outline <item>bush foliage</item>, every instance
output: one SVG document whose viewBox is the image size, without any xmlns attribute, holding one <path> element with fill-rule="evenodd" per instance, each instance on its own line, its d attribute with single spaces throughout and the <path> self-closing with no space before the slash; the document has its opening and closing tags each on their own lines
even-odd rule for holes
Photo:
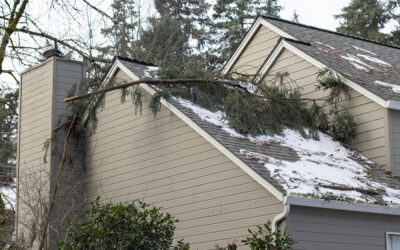
<svg viewBox="0 0 400 250">
<path fill-rule="evenodd" d="M 104 204 L 99 204 L 99 197 L 96 201 L 91 203 L 91 208 L 80 214 L 80 222 L 68 225 L 68 241 L 58 243 L 59 249 L 169 249 L 184 250 L 190 247 L 182 241 L 179 241 L 177 246 L 172 246 L 175 227 L 175 223 L 179 221 L 169 214 L 160 212 L 160 208 L 155 207 L 151 208 L 145 203 L 139 201 L 133 202 L 121 203 L 113 205 L 108 203 Z"/>
</svg>

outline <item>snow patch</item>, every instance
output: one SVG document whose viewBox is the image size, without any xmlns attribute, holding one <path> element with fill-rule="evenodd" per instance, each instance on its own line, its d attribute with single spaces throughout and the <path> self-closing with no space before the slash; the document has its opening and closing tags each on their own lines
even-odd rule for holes
<svg viewBox="0 0 400 250">
<path fill-rule="evenodd" d="M 335 48 L 327 44 L 322 43 L 317 41 L 314 42 L 316 43 L 323 46 L 327 47 L 332 50 L 336 49 Z"/>
<path fill-rule="evenodd" d="M 246 158 L 256 160 L 267 168 L 270 172 L 272 177 L 291 195 L 309 195 L 317 197 L 322 197 L 330 195 L 337 197 L 343 197 L 365 202 L 373 202 L 376 200 L 369 195 L 377 190 L 384 190 L 386 195 L 383 195 L 383 200 L 390 205 L 400 206 L 400 190 L 394 189 L 370 179 L 368 173 L 371 169 L 368 165 L 373 163 L 357 152 L 343 146 L 338 142 L 334 141 L 329 135 L 319 132 L 319 140 L 309 139 L 304 138 L 298 131 L 290 129 L 284 129 L 283 135 L 263 135 L 254 137 L 250 135 L 242 135 L 229 127 L 228 122 L 223 119 L 224 115 L 221 111 L 213 112 L 198 106 L 187 100 L 180 98 L 175 98 L 181 105 L 191 110 L 198 115 L 201 120 L 214 124 L 230 134 L 231 136 L 245 138 L 256 144 L 266 144 L 277 143 L 283 146 L 293 149 L 299 157 L 299 160 L 293 162 L 271 157 L 272 156 L 249 151 L 241 148 L 238 152 Z M 360 164 L 358 160 L 362 160 L 366 163 Z"/>
<path fill-rule="evenodd" d="M 365 52 L 371 54 L 375 56 L 378 56 L 376 54 L 368 50 L 358 47 L 354 45 L 352 45 L 354 48 L 360 51 Z"/>
<path fill-rule="evenodd" d="M 159 70 L 159 67 L 153 66 L 147 66 L 145 70 L 144 71 L 144 77 L 151 78 L 153 78 L 158 70 Z"/>
<path fill-rule="evenodd" d="M 386 67 L 392 67 L 392 65 L 375 57 L 369 56 L 370 55 L 361 54 L 357 54 L 357 56 L 361 57 L 369 61 L 382 65 Z"/>
<path fill-rule="evenodd" d="M 382 81 L 376 80 L 375 83 L 375 85 L 380 86 L 382 87 L 391 89 L 394 93 L 399 93 L 400 95 L 400 86 L 398 85 L 396 85 L 388 83 Z"/>
<path fill-rule="evenodd" d="M 360 60 L 360 59 L 353 55 L 349 54 L 348 54 L 345 56 L 341 55 L 342 58 L 348 61 L 355 67 L 358 69 L 363 70 L 368 72 L 371 69 L 376 69 L 376 68 Z"/>
</svg>

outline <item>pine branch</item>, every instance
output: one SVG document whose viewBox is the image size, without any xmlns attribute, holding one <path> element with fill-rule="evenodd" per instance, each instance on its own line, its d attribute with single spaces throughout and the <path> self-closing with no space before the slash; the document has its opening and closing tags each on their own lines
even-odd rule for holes
<svg viewBox="0 0 400 250">
<path fill-rule="evenodd" d="M 127 83 L 115 86 L 85 94 L 78 96 L 74 96 L 64 99 L 64 102 L 68 102 L 76 100 L 85 99 L 93 95 L 101 94 L 112 91 L 126 88 L 144 83 L 149 84 L 161 84 L 184 83 L 210 83 L 229 86 L 245 91 L 247 93 L 259 98 L 268 99 L 294 100 L 309 101 L 313 101 L 326 100 L 323 98 L 318 98 L 314 99 L 310 98 L 291 98 L 279 97 L 263 96 L 252 93 L 246 88 L 234 82 L 222 80 L 216 80 L 194 79 L 142 79 L 140 80 L 132 81 Z"/>
</svg>

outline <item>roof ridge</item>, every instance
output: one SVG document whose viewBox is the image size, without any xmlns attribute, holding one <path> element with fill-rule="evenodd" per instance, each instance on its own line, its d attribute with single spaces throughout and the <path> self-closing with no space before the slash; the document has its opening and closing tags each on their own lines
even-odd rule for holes
<svg viewBox="0 0 400 250">
<path fill-rule="evenodd" d="M 368 39 L 356 36 L 350 35 L 344 33 L 333 31 L 326 29 L 320 28 L 313 26 L 298 23 L 284 19 L 279 18 L 265 15 L 261 15 L 261 17 L 268 19 L 279 21 L 295 25 L 306 28 L 308 28 L 325 32 L 329 33 L 343 36 L 355 39 L 372 43 L 379 45 L 385 46 L 397 49 L 400 49 L 400 46 L 393 45 L 385 43 L 383 43 Z"/>
<path fill-rule="evenodd" d="M 132 58 L 125 57 L 119 56 L 115 56 L 115 58 L 131 62 L 141 64 L 148 66 L 156 66 L 156 65 L 150 62 L 143 61 Z"/>
</svg>

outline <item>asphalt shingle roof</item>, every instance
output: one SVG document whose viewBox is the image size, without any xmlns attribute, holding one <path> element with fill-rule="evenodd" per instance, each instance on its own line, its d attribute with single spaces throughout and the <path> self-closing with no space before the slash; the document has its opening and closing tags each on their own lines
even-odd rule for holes
<svg viewBox="0 0 400 250">
<path fill-rule="evenodd" d="M 137 76 L 140 78 L 144 77 L 145 75 L 145 73 L 149 66 L 155 67 L 157 65 L 155 65 L 151 63 L 137 60 L 119 56 L 115 58 L 119 59 L 119 60 L 130 70 Z"/>
<path fill-rule="evenodd" d="M 346 35 L 339 33 L 299 24 L 281 19 L 270 17 L 262 17 L 267 21 L 295 38 L 308 44 L 289 41 L 292 45 L 329 67 L 341 73 L 349 79 L 372 92 L 378 96 L 385 100 L 391 100 L 400 101 L 400 95 L 393 93 L 391 89 L 374 84 L 376 80 L 400 86 L 400 48 L 395 46 L 387 45 L 364 39 Z M 369 68 L 362 64 L 360 65 L 368 70 L 358 68 L 352 64 L 350 60 L 345 58 L 354 58 L 369 66 Z M 378 59 L 391 65 L 390 66 L 374 62 L 367 59 L 368 57 L 374 59 Z"/>
<path fill-rule="evenodd" d="M 260 176 L 269 182 L 284 194 L 286 194 L 286 192 L 282 186 L 272 177 L 272 173 L 260 163 L 258 159 L 251 159 L 240 153 L 240 150 L 245 150 L 261 154 L 286 161 L 294 162 L 299 160 L 299 156 L 297 152 L 290 148 L 274 142 L 263 144 L 258 144 L 243 138 L 230 135 L 220 127 L 203 120 L 195 113 L 190 109 L 181 105 L 178 101 L 171 98 L 168 101 L 205 131 L 227 149 L 256 172 Z M 371 171 L 369 174 L 369 178 L 380 183 L 383 183 L 396 189 L 400 189 L 400 179 L 396 177 L 393 177 L 383 169 L 376 165 L 370 165 Z M 144 73 L 143 69 L 150 65 L 148 64 L 139 65 L 142 63 L 129 59 L 119 58 L 120 61 L 129 69 L 134 73 L 138 72 L 142 77 Z M 373 197 L 378 200 L 381 200 L 381 193 Z"/>
</svg>

